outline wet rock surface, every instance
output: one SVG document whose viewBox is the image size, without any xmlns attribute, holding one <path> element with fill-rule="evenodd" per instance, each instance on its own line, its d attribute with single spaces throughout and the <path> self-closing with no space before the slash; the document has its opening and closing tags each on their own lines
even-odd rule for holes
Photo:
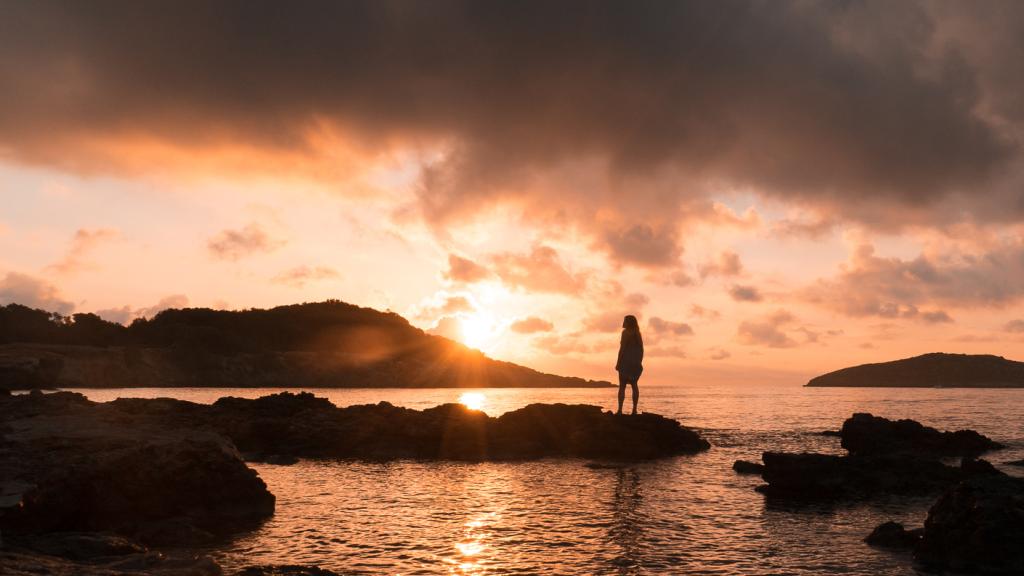
<svg viewBox="0 0 1024 576">
<path fill-rule="evenodd" d="M 908 454 L 920 457 L 975 456 L 991 450 L 1002 448 L 1002 445 L 972 430 L 947 431 L 942 432 L 909 419 L 891 420 L 865 413 L 857 413 L 845 421 L 840 432 L 842 447 L 855 455 Z"/>
<path fill-rule="evenodd" d="M 759 463 L 742 460 L 738 460 L 733 463 L 732 469 L 739 474 L 762 474 L 764 470 L 764 465 Z"/>
<path fill-rule="evenodd" d="M 1004 574 L 1024 574 L 1024 479 L 1015 478 L 994 470 L 987 474 L 980 474 L 959 484 L 944 494 L 931 508 L 925 521 L 923 537 L 915 552 L 915 559 L 930 570 L 946 570 L 958 573 Z"/>
<path fill-rule="evenodd" d="M 767 484 L 757 489 L 765 494 L 774 497 L 811 499 L 863 498 L 883 494 L 921 494 L 938 493 L 963 480 L 996 471 L 990 463 L 972 458 L 988 450 L 1003 448 L 1001 444 L 971 430 L 941 432 L 912 420 L 891 420 L 858 412 L 845 421 L 840 432 L 842 445 L 850 454 L 844 455 L 766 452 L 762 456 L 764 466 L 762 477 Z M 949 466 L 939 459 L 953 456 L 964 456 L 960 466 Z"/>
<path fill-rule="evenodd" d="M 878 526 L 865 538 L 865 542 L 870 545 L 886 548 L 905 549 L 912 549 L 919 544 L 923 534 L 923 528 L 919 528 L 908 530 L 900 523 L 889 521 Z"/>
</svg>

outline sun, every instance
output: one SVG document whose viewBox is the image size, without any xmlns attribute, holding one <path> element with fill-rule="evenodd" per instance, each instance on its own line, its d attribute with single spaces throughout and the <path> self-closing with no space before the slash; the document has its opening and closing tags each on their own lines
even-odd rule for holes
<svg viewBox="0 0 1024 576">
<path fill-rule="evenodd" d="M 496 343 L 496 339 L 500 331 L 500 327 L 493 317 L 485 312 L 478 312 L 473 314 L 460 317 L 460 339 L 462 343 L 470 347 L 485 351 Z"/>
<path fill-rule="evenodd" d="M 458 402 L 470 409 L 475 410 L 481 410 L 486 402 L 486 397 L 483 393 L 475 392 L 467 392 L 460 395 Z"/>
</svg>

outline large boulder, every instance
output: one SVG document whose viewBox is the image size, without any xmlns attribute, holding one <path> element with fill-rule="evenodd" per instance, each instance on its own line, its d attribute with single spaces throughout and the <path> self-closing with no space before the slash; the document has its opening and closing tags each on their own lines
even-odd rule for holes
<svg viewBox="0 0 1024 576">
<path fill-rule="evenodd" d="M 1000 574 L 1024 574 L 1024 479 L 1014 478 L 993 470 L 989 473 L 980 474 L 962 482 L 947 492 L 931 507 L 924 525 L 924 535 L 914 557 L 928 569 L 963 573 Z"/>
<path fill-rule="evenodd" d="M 920 543 L 923 533 L 923 528 L 919 528 L 908 530 L 900 523 L 889 521 L 878 526 L 865 538 L 865 542 L 870 545 L 885 548 L 912 549 Z"/>
<path fill-rule="evenodd" d="M 6 450 L 0 451 L 0 478 L 3 490 L 0 524 L 5 539 L 54 532 L 108 532 L 134 537 L 153 531 L 154 526 L 171 520 L 191 526 L 199 533 L 225 534 L 255 524 L 273 514 L 274 498 L 256 472 L 246 467 L 230 440 L 212 431 L 168 426 L 154 417 L 127 417 L 122 413 L 101 409 L 99 405 L 71 393 L 5 397 L 0 405 L 0 425 Z"/>
<path fill-rule="evenodd" d="M 990 450 L 1002 448 L 1002 445 L 972 430 L 961 430 L 953 432 L 942 432 L 909 419 L 891 420 L 866 413 L 856 413 L 845 421 L 840 432 L 842 447 L 855 455 L 898 454 L 909 454 L 920 457 L 976 456 Z"/>
</svg>

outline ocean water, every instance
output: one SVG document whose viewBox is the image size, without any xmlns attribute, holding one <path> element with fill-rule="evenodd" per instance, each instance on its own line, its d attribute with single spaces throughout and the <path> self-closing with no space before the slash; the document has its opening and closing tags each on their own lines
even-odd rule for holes
<svg viewBox="0 0 1024 576">
<path fill-rule="evenodd" d="M 309 563 L 347 573 L 384 574 L 916 574 L 908 554 L 872 548 L 861 541 L 879 523 L 893 519 L 912 527 L 921 525 L 934 498 L 888 498 L 860 504 L 785 506 L 770 504 L 755 489 L 761 478 L 734 474 L 730 467 L 735 459 L 759 460 L 762 450 L 842 452 L 838 439 L 815 433 L 836 428 L 852 413 L 864 411 L 891 418 L 912 418 L 941 429 L 972 428 L 1010 446 L 987 456 L 995 464 L 1024 457 L 1024 390 L 813 388 L 753 385 L 642 387 L 640 409 L 669 416 L 699 430 L 714 446 L 706 453 L 605 469 L 590 469 L 583 460 L 550 459 L 533 462 L 499 463 L 303 461 L 293 466 L 253 465 L 277 497 L 277 513 L 261 527 L 208 550 L 228 569 L 256 563 Z M 614 408 L 615 389 L 536 389 L 464 390 L 353 389 L 313 391 L 340 406 L 386 401 L 416 409 L 464 399 L 494 416 L 534 402 L 587 403 Z M 100 402 L 118 397 L 174 397 L 205 403 L 226 395 L 256 397 L 278 389 L 144 389 L 77 390 Z M 1021 469 L 1002 468 L 1019 476 Z"/>
</svg>

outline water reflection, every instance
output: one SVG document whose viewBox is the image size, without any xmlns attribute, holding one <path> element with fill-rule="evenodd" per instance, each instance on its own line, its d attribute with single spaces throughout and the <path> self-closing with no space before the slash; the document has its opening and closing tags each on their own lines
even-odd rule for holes
<svg viewBox="0 0 1024 576">
<path fill-rule="evenodd" d="M 617 547 L 617 554 L 611 562 L 618 568 L 618 574 L 636 574 L 641 564 L 641 548 L 644 521 L 641 511 L 643 496 L 641 492 L 641 474 L 638 469 L 630 467 L 616 470 L 614 492 L 612 503 L 612 520 L 609 532 L 609 538 L 613 546 Z"/>
</svg>

